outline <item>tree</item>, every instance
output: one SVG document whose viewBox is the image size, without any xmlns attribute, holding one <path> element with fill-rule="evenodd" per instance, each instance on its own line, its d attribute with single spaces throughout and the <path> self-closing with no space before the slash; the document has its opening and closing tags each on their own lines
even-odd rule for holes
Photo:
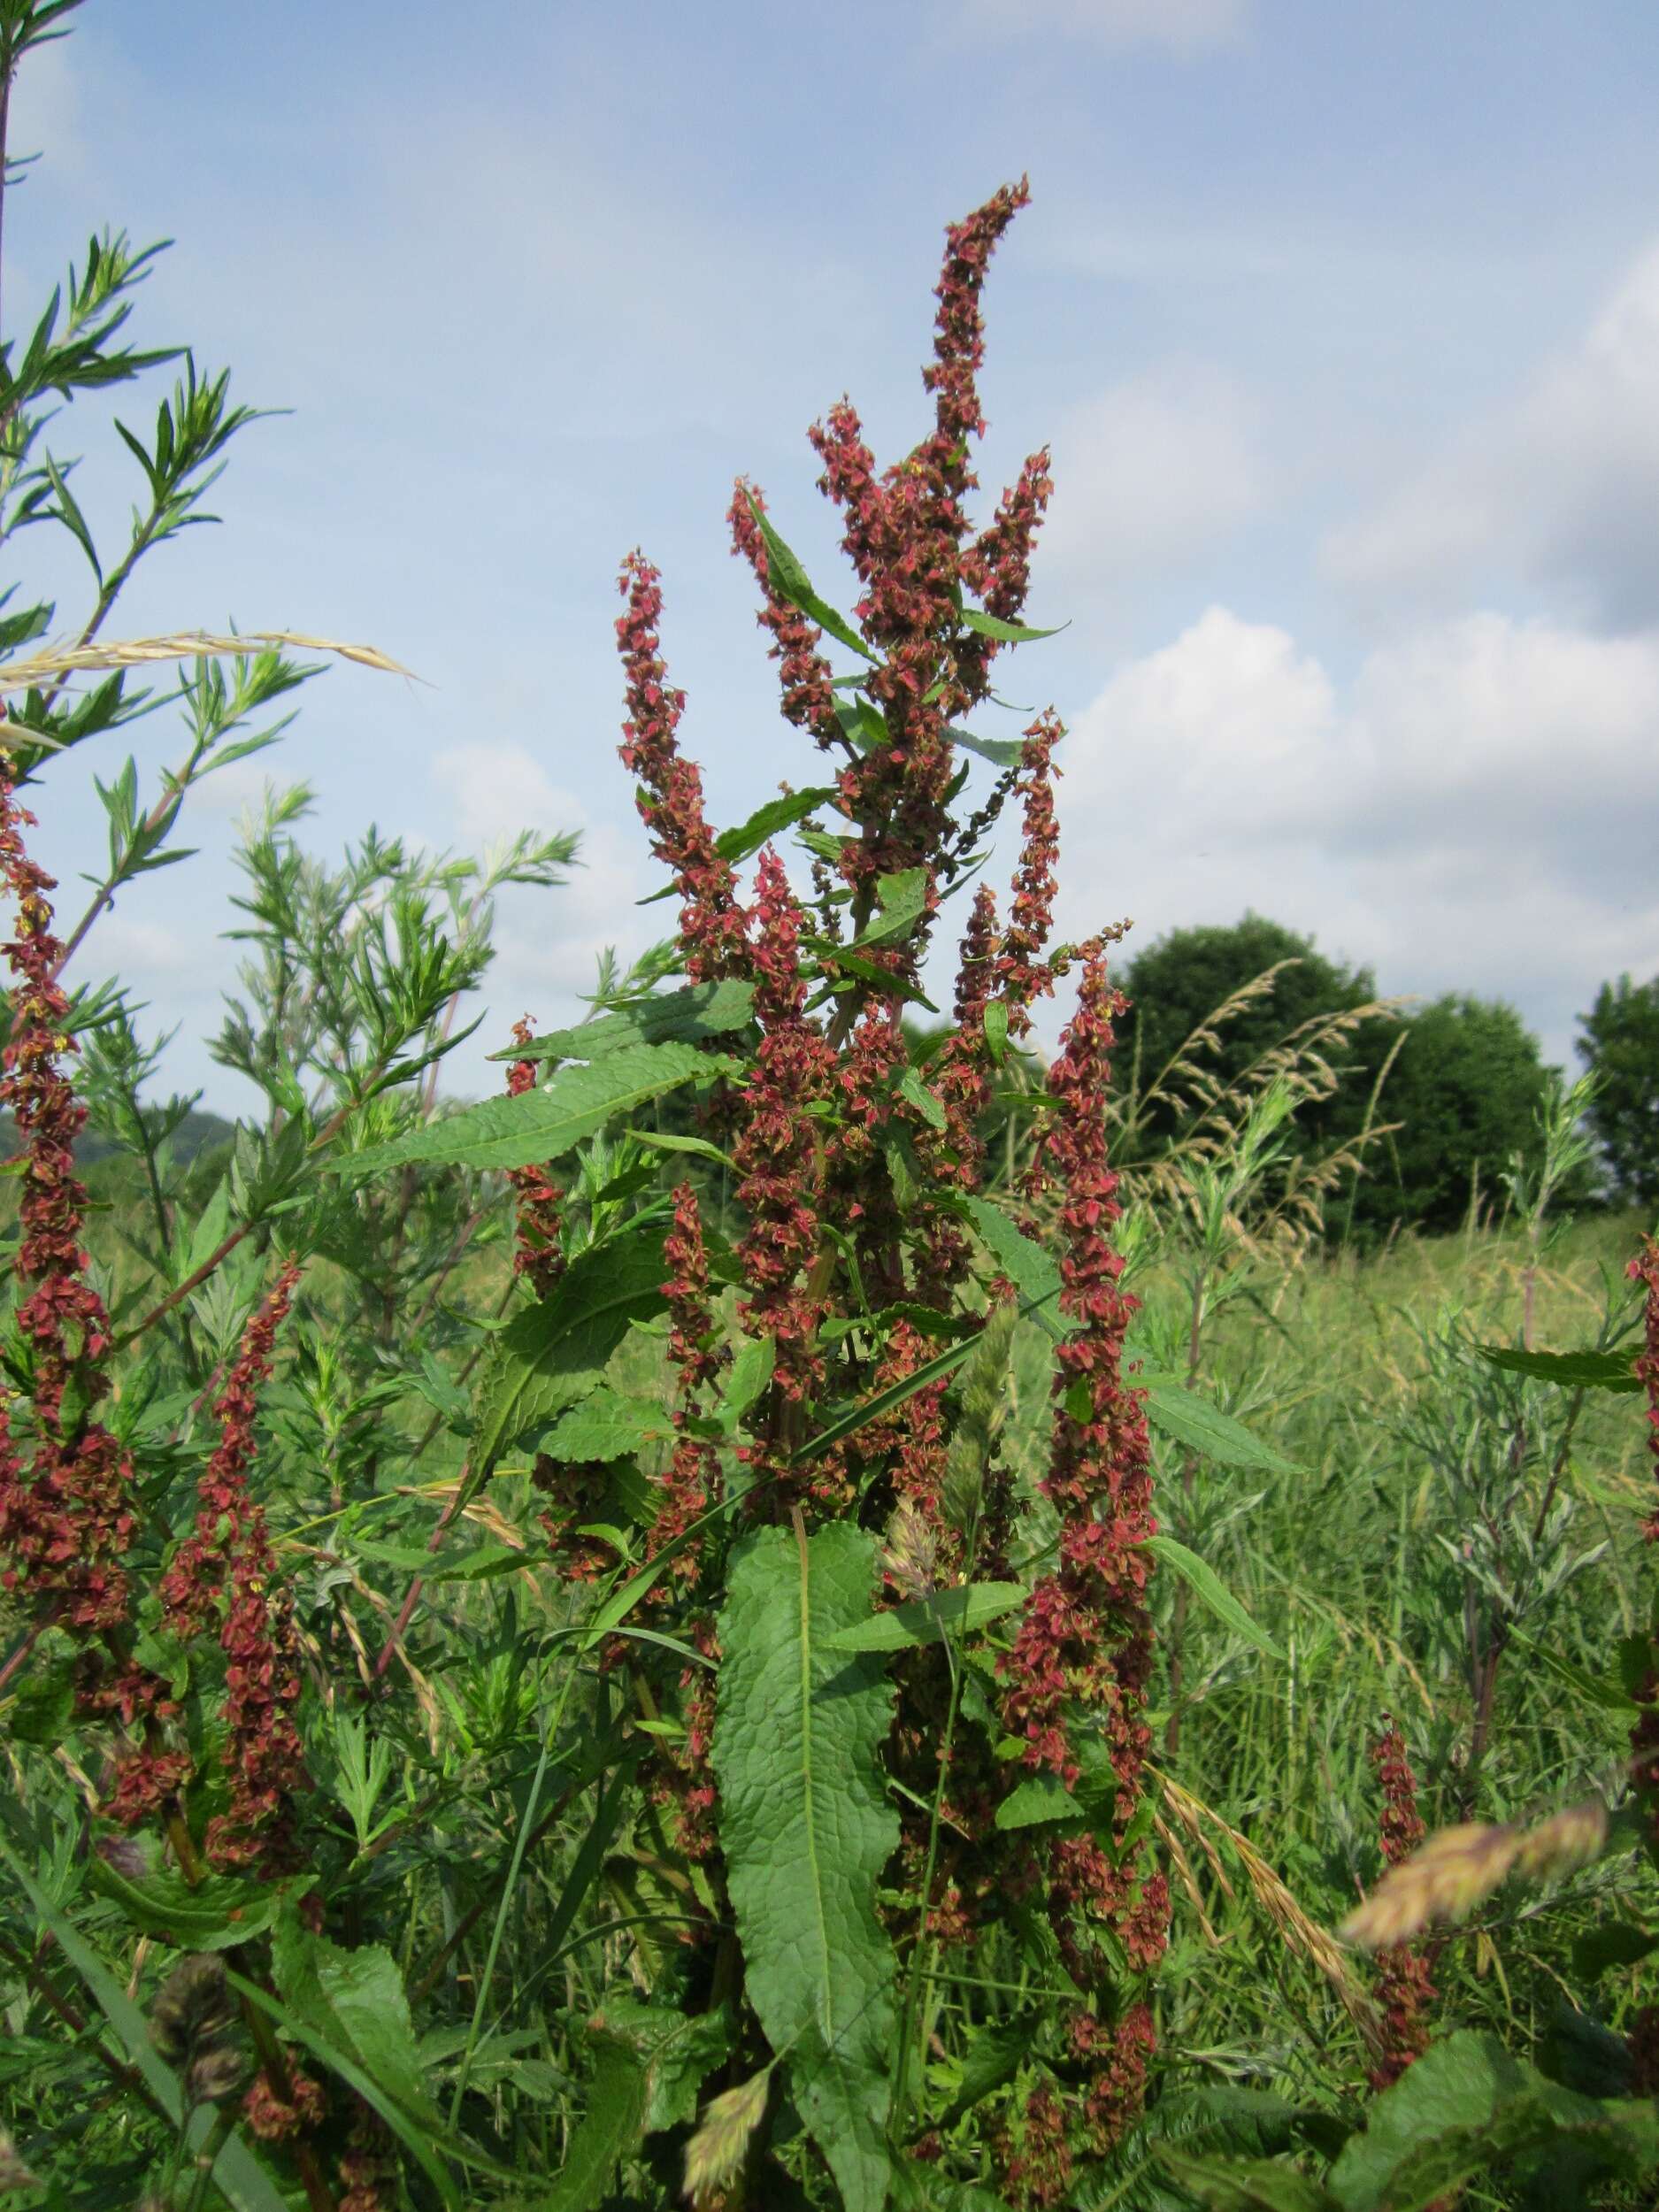
<svg viewBox="0 0 1659 2212">
<path fill-rule="evenodd" d="M 1636 986 L 1627 972 L 1614 983 L 1603 981 L 1591 1010 L 1578 1017 L 1583 1033 L 1575 1049 L 1599 1083 L 1586 1117 L 1599 1144 L 1615 1195 L 1650 1214 L 1659 1204 L 1659 976 Z"/>
<path fill-rule="evenodd" d="M 1432 1233 L 1454 1231 L 1466 1217 L 1474 1187 L 1492 1191 L 1517 1153 L 1531 1156 L 1539 1144 L 1538 1116 L 1551 1074 L 1540 1058 L 1540 1046 L 1514 1009 L 1501 1002 L 1448 993 L 1413 1015 L 1379 1101 L 1379 1119 L 1399 1126 L 1373 1148 L 1356 1199 L 1355 1225 L 1377 1232 L 1399 1223 Z M 1375 1039 L 1362 1038 L 1356 1058 L 1381 1066 Z M 1582 1189 L 1562 1194 L 1568 1199 L 1588 1194 Z"/>
</svg>

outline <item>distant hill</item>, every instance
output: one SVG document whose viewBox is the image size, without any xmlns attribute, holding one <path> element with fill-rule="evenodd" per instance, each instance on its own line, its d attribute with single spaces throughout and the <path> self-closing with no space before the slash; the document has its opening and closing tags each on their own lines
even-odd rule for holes
<svg viewBox="0 0 1659 2212">
<path fill-rule="evenodd" d="M 175 1157 L 184 1166 L 192 1164 L 199 1154 L 229 1142 L 234 1135 L 234 1124 L 211 1111 L 193 1110 L 182 1122 L 172 1139 Z M 114 1155 L 119 1148 L 100 1133 L 85 1131 L 74 1148 L 78 1164 L 89 1167 Z M 12 1115 L 0 1112 L 0 1156 L 10 1157 L 19 1148 Z"/>
</svg>

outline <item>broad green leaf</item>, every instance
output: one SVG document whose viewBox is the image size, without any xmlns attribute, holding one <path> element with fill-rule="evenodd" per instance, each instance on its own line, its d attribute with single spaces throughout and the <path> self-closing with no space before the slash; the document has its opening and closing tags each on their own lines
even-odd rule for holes
<svg viewBox="0 0 1659 2212">
<path fill-rule="evenodd" d="M 953 726 L 949 733 L 953 742 L 1002 768 L 1018 767 L 1025 750 L 1023 740 L 987 740 L 961 727 Z"/>
<path fill-rule="evenodd" d="M 1632 1356 L 1611 1351 L 1586 1350 L 1566 1353 L 1532 1351 L 1494 1346 L 1477 1347 L 1481 1357 L 1495 1367 L 1571 1389 L 1594 1388 L 1622 1393 L 1639 1393 L 1643 1386 L 1634 1371 Z"/>
<path fill-rule="evenodd" d="M 495 1062 L 542 1059 L 595 1061 L 627 1046 L 643 1043 L 691 1042 L 732 1033 L 745 1027 L 752 1018 L 753 985 L 730 979 L 697 985 L 669 994 L 640 1000 L 576 1026 L 549 1033 L 490 1056 Z"/>
<path fill-rule="evenodd" d="M 1160 1533 L 1145 1540 L 1144 1548 L 1177 1574 L 1224 1624 L 1263 1654 L 1283 1662 L 1286 1657 L 1202 1558 L 1171 1537 Z"/>
<path fill-rule="evenodd" d="M 523 2212 L 595 2212 L 612 2193 L 618 2166 L 637 2149 L 644 2133 L 650 2092 L 648 2068 L 639 2053 L 626 2043 L 596 2033 L 591 2038 L 595 2058 L 583 2116 L 570 2137 L 558 2177 L 550 2191 L 518 2200 Z"/>
<path fill-rule="evenodd" d="M 303 1927 L 295 1913 L 285 1914 L 271 1944 L 273 1988 L 293 2017 L 375 2085 L 374 2105 L 405 2139 L 424 2126 L 428 2137 L 440 2131 L 441 2123 L 424 2077 L 401 1971 L 390 1952 L 375 1945 L 348 1950 Z"/>
<path fill-rule="evenodd" d="M 1339 2201 L 1323 2185 L 1289 2166 L 1264 2159 L 1233 2160 L 1195 2157 L 1167 2143 L 1154 2146 L 1157 2162 L 1209 2212 L 1340 2212 Z"/>
<path fill-rule="evenodd" d="M 915 1109 L 933 1128 L 942 1131 L 948 1126 L 944 1108 L 914 1068 L 906 1068 L 899 1079 L 896 1087 L 900 1095 Z"/>
<path fill-rule="evenodd" d="M 730 863 L 743 859 L 759 849 L 782 829 L 788 827 L 820 808 L 838 806 L 839 794 L 833 787 L 819 787 L 782 795 L 764 804 L 744 824 L 722 833 L 716 840 L 717 851 Z"/>
<path fill-rule="evenodd" d="M 707 1140 L 677 1133 L 660 1132 L 630 1127 L 626 1133 L 635 1141 L 649 1148 L 704 1158 L 735 1174 L 736 1167 L 732 1156 Z"/>
<path fill-rule="evenodd" d="M 644 1401 L 626 1398 L 603 1384 L 570 1410 L 538 1440 L 537 1449 L 554 1460 L 565 1463 L 600 1462 L 631 1456 L 649 1443 L 672 1437 L 675 1430 L 667 1411 Z"/>
<path fill-rule="evenodd" d="M 607 1995 L 595 2019 L 589 2025 L 589 2036 L 603 2035 L 634 2051 L 645 2068 L 648 2094 L 644 2131 L 649 2134 L 687 2124 L 696 2116 L 703 2082 L 713 2069 L 725 2062 L 732 2048 L 731 2016 L 724 2010 L 691 2014 L 650 2005 L 626 1995 Z"/>
<path fill-rule="evenodd" d="M 525 1431 L 565 1411 L 596 1388 L 607 1361 L 634 1322 L 646 1318 L 661 1306 L 665 1269 L 662 1228 L 637 1229 L 577 1256 L 546 1300 L 526 1310 L 495 1337 L 480 1392 L 472 1462 L 474 1474 L 486 1473 L 506 1448 Z"/>
<path fill-rule="evenodd" d="M 980 634 L 1005 642 L 1034 641 L 1058 634 L 1070 625 L 1063 625 L 1054 628 L 1037 628 L 1004 620 L 975 608 L 964 607 L 962 611 L 964 626 Z"/>
<path fill-rule="evenodd" d="M 907 1601 L 837 1632 L 827 1640 L 833 1649 L 857 1652 L 888 1652 L 944 1640 L 955 1632 L 966 1633 L 1009 1613 L 1023 1603 L 1026 1594 L 1023 1586 L 1011 1583 L 987 1583 L 940 1590 L 922 1599 Z"/>
<path fill-rule="evenodd" d="M 1636 1965 L 1659 1948 L 1659 1934 L 1623 1921 L 1611 1921 L 1591 1929 L 1573 1940 L 1571 1954 L 1574 1973 L 1585 1980 L 1592 1983 L 1611 1970 Z"/>
<path fill-rule="evenodd" d="M 1481 2174 L 1511 2164 L 1548 2175 L 1562 2168 L 1581 2181 L 1594 2177 L 1637 2180 L 1659 2162 L 1659 2108 L 1651 2102 L 1600 2102 L 1551 2083 L 1488 2034 L 1462 2030 L 1434 2045 L 1368 2108 L 1366 2128 L 1349 2139 L 1331 2172 L 1328 2184 L 1343 2212 L 1423 2212 Z"/>
<path fill-rule="evenodd" d="M 359 1179 L 411 1164 L 465 1165 L 476 1170 L 505 1170 L 556 1160 L 603 1127 L 610 1119 L 687 1083 L 712 1079 L 721 1063 L 685 1042 L 625 1045 L 592 1063 L 566 1064 L 545 1087 L 488 1100 L 422 1125 L 403 1137 L 329 1162 L 332 1170 Z"/>
<path fill-rule="evenodd" d="M 892 1720 L 893 1692 L 875 1655 L 845 1656 L 827 1640 L 868 1617 L 879 1566 L 875 1537 L 847 1523 L 832 1523 L 813 1535 L 767 1527 L 747 1539 L 733 1554 L 719 1632 L 722 1655 L 712 1754 L 720 1795 L 720 1839 L 748 1974 L 748 1993 L 772 2048 L 788 2064 L 795 2102 L 831 2168 L 847 2212 L 882 2212 L 893 2170 L 885 2137 L 889 2101 L 888 2068 L 896 2030 L 892 1947 L 877 1915 L 877 1887 L 900 1832 L 883 1786 L 880 1755 Z"/>
<path fill-rule="evenodd" d="M 879 662 L 850 623 L 820 598 L 814 590 L 799 559 L 777 532 L 752 494 L 749 502 L 767 551 L 767 583 L 774 595 L 795 605 L 827 634 L 872 663 Z"/>
<path fill-rule="evenodd" d="M 177 1873 L 163 1871 L 131 1881 L 95 1853 L 88 1862 L 88 1886 L 117 1904 L 134 1927 L 181 1950 L 216 1951 L 231 1947 L 264 1932 L 273 1924 L 280 1901 L 280 1892 L 268 1884 L 211 1875 L 193 1888 Z"/>
<path fill-rule="evenodd" d="M 1150 1423 L 1212 1464 L 1260 1469 L 1281 1474 L 1299 1472 L 1297 1466 L 1260 1440 L 1240 1422 L 1196 1393 L 1161 1382 L 1148 1390 L 1146 1411 Z"/>
<path fill-rule="evenodd" d="M 721 1426 L 728 1436 L 734 1436 L 742 1419 L 770 1386 L 775 1368 L 776 1341 L 770 1333 L 741 1340 L 721 1390 L 718 1416 Z"/>
<path fill-rule="evenodd" d="M 855 942 L 854 950 L 910 936 L 926 913 L 927 872 L 917 867 L 879 878 L 876 886 L 879 915 L 868 923 Z"/>
<path fill-rule="evenodd" d="M 1641 1709 L 1614 1676 L 1594 1676 L 1551 1648 L 1518 1632 L 1512 1632 L 1512 1641 L 1532 1655 L 1546 1670 L 1590 1703 L 1625 1722 Z"/>
<path fill-rule="evenodd" d="M 996 1809 L 995 1824 L 997 1829 L 1006 1831 L 1079 1817 L 1085 1809 L 1067 1789 L 1060 1777 L 1050 1770 L 1042 1770 L 1023 1778 Z"/>
<path fill-rule="evenodd" d="M 1062 1280 L 1058 1265 L 1048 1251 L 1019 1231 L 1000 1207 L 984 1198 L 970 1197 L 964 1201 L 964 1210 L 1001 1271 L 1030 1304 L 1035 1317 L 1056 1340 L 1064 1340 L 1071 1333 L 1071 1326 L 1059 1313 L 1057 1303 Z"/>
<path fill-rule="evenodd" d="M 144 2014 L 110 1973 L 66 1915 L 55 1907 L 2 1839 L 0 1855 L 42 1924 L 49 1928 L 60 1951 L 81 1978 L 151 2097 L 176 2129 L 185 2116 L 178 2078 L 157 2054 Z M 213 2168 L 213 2185 L 238 2212 L 288 2212 L 285 2199 L 241 2136 L 233 2133 L 220 2148 Z M 214 2108 L 203 2105 L 192 2115 L 187 2138 L 191 2152 L 198 2151 L 214 2125 Z"/>
<path fill-rule="evenodd" d="M 1000 1066 L 1003 1064 L 1008 1046 L 1009 1026 L 1009 1010 L 1006 1001 L 1000 999 L 993 999 L 987 1002 L 983 1015 L 983 1028 L 987 1048 L 994 1064 Z"/>
<path fill-rule="evenodd" d="M 1029 2015 L 1011 2021 L 989 2025 L 974 2033 L 963 2057 L 955 2093 L 933 2124 L 943 2131 L 1009 2081 L 1029 2058 L 1041 2022 L 1039 2016 Z"/>
</svg>

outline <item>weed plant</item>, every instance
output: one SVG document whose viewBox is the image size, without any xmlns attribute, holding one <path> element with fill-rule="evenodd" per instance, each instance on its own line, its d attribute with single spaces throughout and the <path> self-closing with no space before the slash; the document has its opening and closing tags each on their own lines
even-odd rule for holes
<svg viewBox="0 0 1659 2212">
<path fill-rule="evenodd" d="M 1113 1073 L 1116 925 L 1056 944 L 1057 720 L 995 735 L 1000 659 L 1046 634 L 1023 619 L 1048 459 L 1035 452 L 981 527 L 969 519 L 987 265 L 1027 196 L 1022 181 L 948 232 L 921 442 L 881 472 L 844 399 L 810 434 L 857 581 L 850 616 L 821 597 L 748 481 L 729 511 L 811 780 L 714 831 L 665 659 L 663 580 L 639 551 L 621 564 L 622 758 L 674 906 L 671 933 L 626 973 L 608 963 L 581 1025 L 497 1037 L 501 1094 L 457 1108 L 437 1088 L 488 968 L 494 895 L 511 881 L 557 896 L 570 838 L 434 859 L 369 830 L 334 864 L 299 843 L 309 795 L 274 787 L 244 829 L 241 979 L 214 1052 L 263 1102 L 220 1157 L 184 1161 L 173 1143 L 195 1101 L 152 1097 L 161 1050 L 119 981 L 93 982 L 99 916 L 160 864 L 202 778 L 276 741 L 311 640 L 109 637 L 127 578 L 187 525 L 252 414 L 188 357 L 124 342 L 150 253 L 97 239 L 23 344 L 0 347 L 0 537 L 55 526 L 87 558 L 91 596 L 58 649 L 46 604 L 0 616 L 0 850 L 14 917 L 3 1092 L 18 1135 L 0 1448 L 0 2191 L 42 2208 L 718 2208 L 1209 2207 L 1409 2212 L 1438 2203 L 1639 2204 L 1659 2162 L 1659 2017 L 1644 2003 L 1659 1738 L 1643 1392 L 1659 1452 L 1659 1250 L 1628 1223 L 1562 1221 L 1585 1098 L 1556 1096 L 1492 1227 L 1357 1258 L 1337 1232 L 1386 1100 L 1342 1154 L 1305 1157 L 1296 1122 L 1362 1008 L 1311 1023 L 1224 1089 L 1204 1056 L 1236 998 L 1163 1070 Z M 73 751 L 174 706 L 184 749 L 147 799 L 134 762 L 104 772 L 110 864 L 83 915 L 63 914 L 28 842 Z M 117 425 L 144 481 L 128 541 L 105 550 L 48 442 L 49 398 L 137 381 L 182 361 L 149 442 Z M 65 30 L 76 0 L 0 0 L 0 73 Z M 1018 818 L 1014 883 L 999 902 L 987 850 L 1004 811 Z M 957 944 L 949 1019 L 926 997 L 933 941 Z M 73 1157 L 88 1122 L 119 1148 L 87 1181 Z M 1048 998 L 1065 1021 L 1051 1059 L 1033 1041 Z M 1183 1110 L 1153 1143 L 1147 1100 Z"/>
</svg>

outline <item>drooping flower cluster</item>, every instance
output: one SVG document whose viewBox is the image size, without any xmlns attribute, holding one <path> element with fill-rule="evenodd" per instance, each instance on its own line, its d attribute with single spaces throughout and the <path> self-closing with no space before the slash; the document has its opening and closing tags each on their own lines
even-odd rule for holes
<svg viewBox="0 0 1659 2212">
<path fill-rule="evenodd" d="M 680 933 L 692 978 L 701 981 L 747 972 L 747 953 L 733 866 L 718 854 L 704 811 L 701 772 L 678 749 L 677 728 L 685 703 L 684 694 L 669 687 L 659 644 L 662 598 L 659 572 L 636 551 L 624 561 L 618 585 L 628 609 L 615 626 L 626 671 L 627 713 L 620 757 L 639 780 L 638 807 L 656 854 L 674 873 L 681 899 Z"/>
<path fill-rule="evenodd" d="M 1085 1733 L 1102 1742 L 1114 1786 L 1109 1837 L 1064 1837 L 1049 1847 L 1049 1911 L 1070 1970 L 1087 1986 L 1110 1987 L 1095 1933 L 1110 1930 L 1140 1971 L 1153 1967 L 1166 1944 L 1168 1891 L 1133 1835 L 1149 1736 L 1143 1713 L 1153 1648 L 1146 1599 L 1153 1564 L 1146 1542 L 1155 1532 L 1149 1445 L 1141 1394 L 1123 1381 L 1124 1336 L 1136 1302 L 1119 1287 L 1123 1263 L 1110 1237 L 1120 1210 L 1107 1156 L 1103 1102 L 1110 1078 L 1110 1016 L 1119 1006 L 1099 940 L 1084 948 L 1078 1008 L 1048 1079 L 1055 1105 L 1044 1132 L 1041 1166 L 1063 1192 L 1060 1309 L 1074 1331 L 1058 1348 L 1053 1452 L 1042 1488 L 1062 1512 L 1058 1567 L 1032 1590 L 1011 1651 L 998 1663 L 1006 1683 L 1002 1709 L 1011 1732 L 1025 1738 L 1027 1768 L 1055 1772 L 1070 1786 L 1081 1778 Z M 1110 2144 L 1133 2116 L 1144 2079 L 1151 2029 L 1141 2007 L 1077 2030 L 1088 2042 L 1094 2084 L 1083 2101 L 1097 2145 Z"/>
<path fill-rule="evenodd" d="M 535 1298 L 546 1298 L 565 1266 L 561 1246 L 561 1204 L 565 1193 L 552 1181 L 545 1167 L 532 1165 L 508 1171 L 508 1180 L 516 1194 L 517 1213 L 513 1274 L 526 1282 Z M 509 1064 L 506 1087 L 510 1096 L 522 1095 L 536 1087 L 537 1064 L 532 1059 L 523 1059 Z M 527 1016 L 514 1024 L 511 1033 L 516 1043 L 527 1046 L 534 1034 Z"/>
<path fill-rule="evenodd" d="M 215 1406 L 220 1439 L 198 1483 L 199 1509 L 193 1529 L 179 1546 L 160 1583 L 165 1624 L 185 1643 L 196 1639 L 217 1618 L 226 1663 L 224 1717 L 228 1805 L 210 1823 L 205 1842 L 208 1857 L 220 1867 L 287 1871 L 293 1856 L 293 1800 L 305 1784 L 303 1753 L 295 1717 L 300 1694 L 299 1656 L 291 1605 L 272 1550 L 263 1506 L 251 1496 L 248 1474 L 257 1455 L 257 1391 L 272 1374 L 275 1338 L 289 1310 L 300 1268 L 289 1261 L 244 1331 L 235 1363 Z"/>
<path fill-rule="evenodd" d="M 0 1407 L 0 1552 L 4 1586 L 44 1605 L 55 1619 L 91 1640 L 126 1621 L 131 1599 L 125 1561 L 135 1528 L 133 1469 L 127 1452 L 109 1430 L 89 1417 L 108 1386 L 104 1369 L 111 1341 L 106 1309 L 90 1281 L 81 1237 L 87 1193 L 74 1173 L 73 1146 L 86 1120 L 64 1065 L 78 1048 L 67 1032 L 68 1001 L 55 979 L 64 949 L 53 932 L 52 878 L 27 856 L 22 835 L 35 818 L 17 802 L 10 757 L 0 750 L 0 879 L 16 910 L 16 936 L 4 948 L 15 984 L 0 1085 L 0 1102 L 11 1109 L 23 1148 L 16 1276 L 25 1289 L 15 1319 L 32 1360 L 33 1449 L 27 1458 Z"/>
<path fill-rule="evenodd" d="M 1383 1948 L 1376 1955 L 1376 1993 L 1382 2016 L 1382 2047 L 1371 2075 L 1371 2086 L 1379 2092 L 1393 2084 L 1427 2047 L 1429 2039 L 1428 2012 L 1435 1993 L 1427 1960 L 1412 1946 L 1402 1944 Z M 1415 1853 L 1425 1839 L 1425 1829 L 1417 1809 L 1416 1780 L 1402 1737 L 1391 1720 L 1386 1720 L 1371 1755 L 1380 1778 L 1383 1800 L 1380 1829 L 1384 1862 L 1388 1868 L 1399 1865 Z"/>
</svg>

